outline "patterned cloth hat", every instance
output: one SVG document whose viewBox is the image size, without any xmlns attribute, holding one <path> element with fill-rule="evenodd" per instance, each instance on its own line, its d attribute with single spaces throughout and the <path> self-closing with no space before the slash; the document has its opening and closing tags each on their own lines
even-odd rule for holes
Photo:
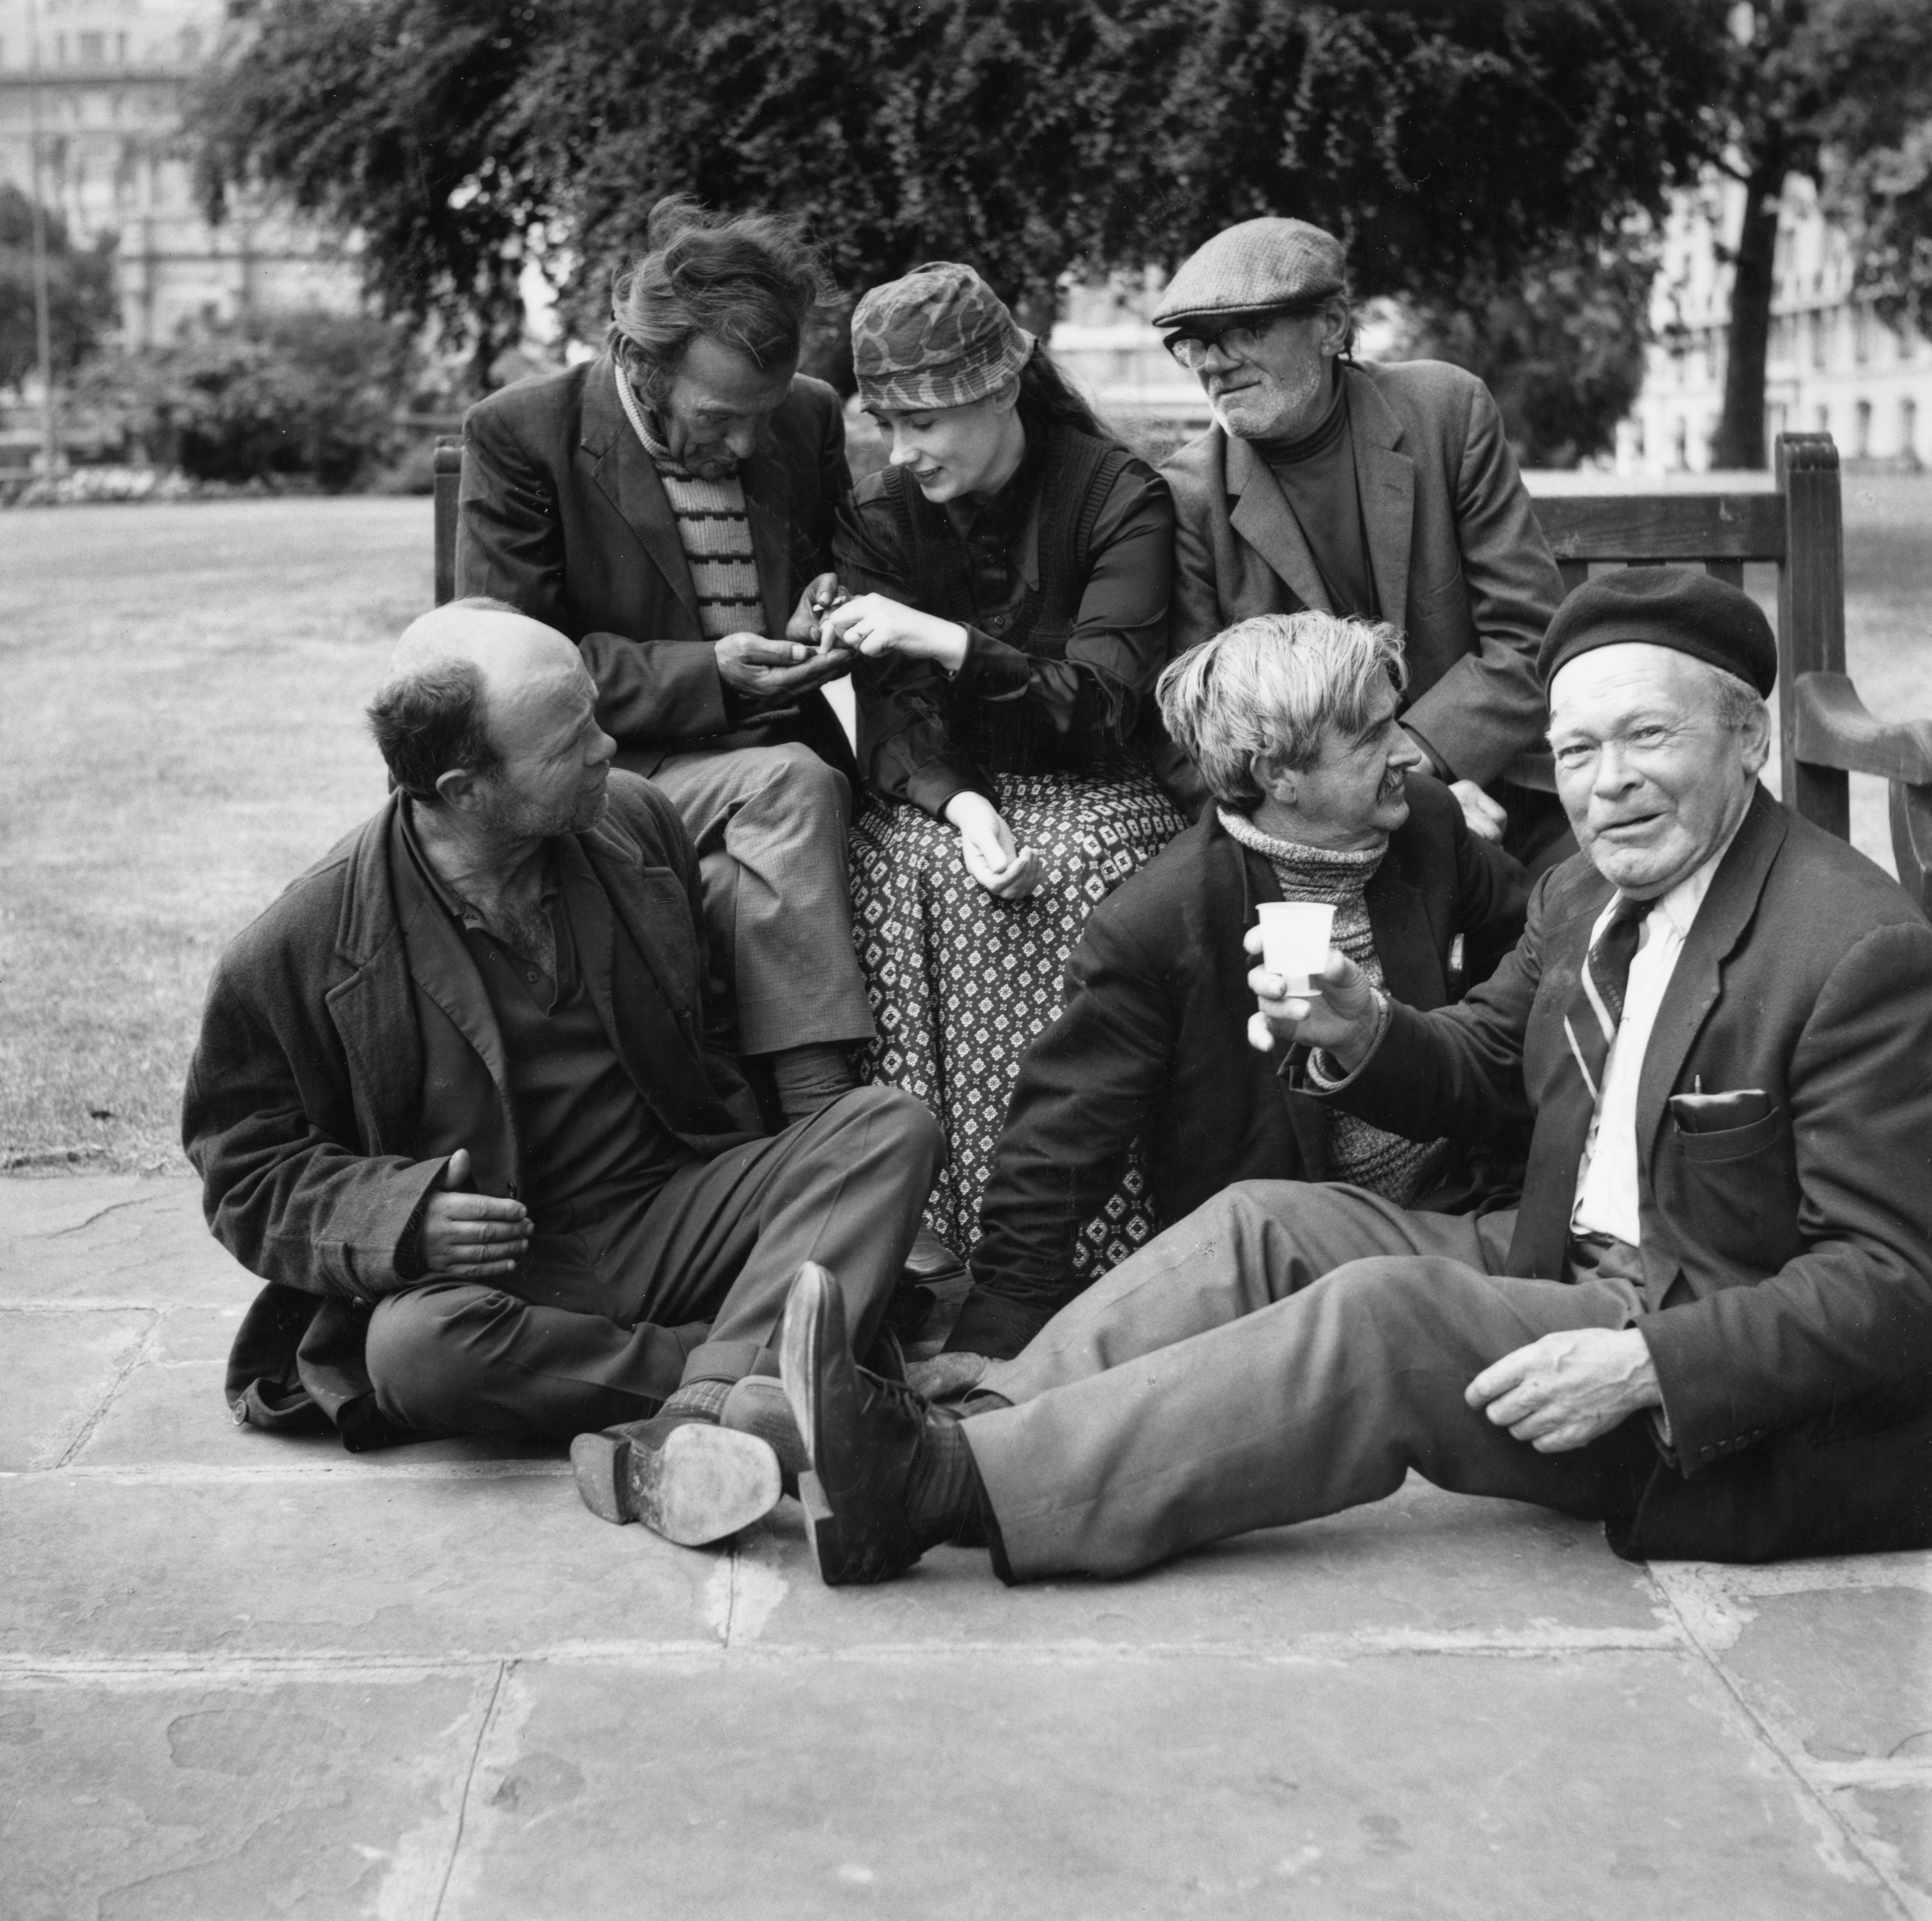
<svg viewBox="0 0 1932 1921">
<path fill-rule="evenodd" d="M 1749 595 L 1698 569 L 1672 566 L 1626 568 L 1586 581 L 1569 594 L 1552 619 L 1539 651 L 1538 669 L 1546 689 L 1563 666 L 1581 653 L 1618 643 L 1639 642 L 1682 651 L 1744 680 L 1768 698 L 1778 674 L 1776 641 L 1767 618 Z"/>
<path fill-rule="evenodd" d="M 860 301 L 851 323 L 854 368 L 863 404 L 900 410 L 944 409 L 975 402 L 998 390 L 1024 366 L 1034 346 L 1034 337 L 1017 326 L 1007 308 L 971 267 L 952 262 L 926 263 L 898 280 L 872 290 Z"/>
<path fill-rule="evenodd" d="M 1268 216 L 1240 223 L 1215 236 L 1189 257 L 1176 272 L 1153 317 L 1156 326 L 1174 326 L 1196 317 L 1270 310 L 1318 299 L 1346 290 L 1345 250 L 1335 236 L 1305 221 Z"/>
</svg>

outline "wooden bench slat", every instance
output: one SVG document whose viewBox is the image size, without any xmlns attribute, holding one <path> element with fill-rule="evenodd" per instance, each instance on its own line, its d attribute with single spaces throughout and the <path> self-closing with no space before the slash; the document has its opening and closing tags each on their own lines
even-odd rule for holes
<svg viewBox="0 0 1932 1921">
<path fill-rule="evenodd" d="M 1642 563 L 1723 560 L 1777 562 L 1786 557 L 1785 502 L 1774 493 L 1700 494 L 1556 495 L 1536 500 L 1534 509 L 1558 562 L 1598 560 Z"/>
<path fill-rule="evenodd" d="M 1882 721 L 1868 710 L 1848 675 L 1815 671 L 1799 675 L 1792 691 L 1796 754 L 1802 761 L 1916 785 L 1932 785 L 1932 720 Z"/>
</svg>

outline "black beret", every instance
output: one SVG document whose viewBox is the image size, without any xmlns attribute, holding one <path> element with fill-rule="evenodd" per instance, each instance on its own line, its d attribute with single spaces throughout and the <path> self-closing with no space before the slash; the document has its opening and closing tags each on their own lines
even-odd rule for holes
<svg viewBox="0 0 1932 1921">
<path fill-rule="evenodd" d="M 1630 567 L 1588 580 L 1564 599 L 1550 623 L 1540 647 L 1538 668 L 1546 691 L 1560 668 L 1579 654 L 1602 646 L 1628 642 L 1644 643 L 1684 652 L 1743 680 L 1768 697 L 1776 681 L 1777 647 L 1772 627 L 1756 603 L 1743 591 L 1694 568 Z"/>
</svg>

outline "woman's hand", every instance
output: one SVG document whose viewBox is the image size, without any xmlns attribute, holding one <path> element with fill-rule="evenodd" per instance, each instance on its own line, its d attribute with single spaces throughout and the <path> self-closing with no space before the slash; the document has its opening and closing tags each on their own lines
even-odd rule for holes
<svg viewBox="0 0 1932 1921">
<path fill-rule="evenodd" d="M 959 623 L 947 621 L 876 593 L 867 593 L 832 608 L 823 618 L 820 629 L 836 645 L 851 648 L 869 659 L 894 653 L 908 659 L 933 660 L 949 674 L 957 674 L 964 664 L 969 643 L 967 629 Z"/>
<path fill-rule="evenodd" d="M 1022 899 L 1034 892 L 1043 877 L 1043 866 L 1030 849 L 1016 848 L 1011 831 L 992 803 L 980 794 L 963 790 L 946 804 L 944 816 L 960 832 L 962 857 L 968 872 L 979 884 L 997 897 L 1009 899 Z"/>
</svg>

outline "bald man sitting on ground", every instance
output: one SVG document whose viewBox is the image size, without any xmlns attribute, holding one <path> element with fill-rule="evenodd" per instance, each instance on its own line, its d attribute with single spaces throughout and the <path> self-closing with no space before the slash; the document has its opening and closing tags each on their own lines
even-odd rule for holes
<svg viewBox="0 0 1932 1921">
<path fill-rule="evenodd" d="M 590 676 L 568 639 L 497 602 L 466 600 L 412 624 L 369 716 L 396 791 L 232 943 L 216 969 L 186 1090 L 182 1128 L 216 1237 L 265 1281 L 230 1352 L 226 1392 L 236 1424 L 287 1432 L 335 1427 L 352 1451 L 435 1435 L 524 1433 L 569 1439 L 584 1499 L 607 1520 L 641 1520 L 685 1545 L 722 1538 L 776 1502 L 778 1471 L 764 1444 L 721 1422 L 734 1383 L 776 1370 L 776 1328 L 791 1278 L 808 1258 L 833 1267 L 860 1343 L 870 1342 L 911 1244 L 942 1151 L 936 1124 L 916 1099 L 885 1087 L 859 1088 L 769 1139 L 733 1060 L 730 1000 L 709 964 L 698 860 L 675 809 L 648 781 L 612 769 Z"/>
</svg>

